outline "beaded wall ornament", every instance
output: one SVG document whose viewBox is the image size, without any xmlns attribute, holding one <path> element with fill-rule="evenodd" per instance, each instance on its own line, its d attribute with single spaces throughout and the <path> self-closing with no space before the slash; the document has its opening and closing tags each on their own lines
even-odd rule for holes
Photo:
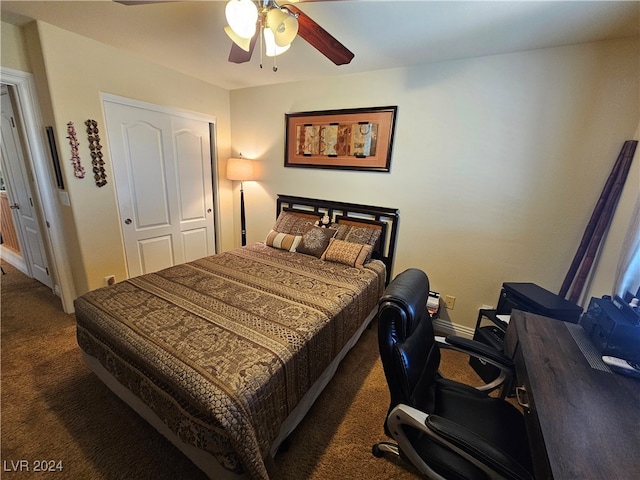
<svg viewBox="0 0 640 480">
<path fill-rule="evenodd" d="M 97 186 L 101 187 L 107 184 L 106 175 L 104 164 L 103 155 L 101 151 L 102 147 L 100 143 L 99 131 L 95 120 L 89 119 L 85 121 L 86 129 L 88 136 L 89 147 L 92 160 L 94 178 Z"/>
<path fill-rule="evenodd" d="M 74 171 L 74 176 L 81 179 L 85 177 L 85 171 L 84 167 L 82 167 L 78 149 L 79 144 L 73 122 L 68 122 L 67 127 L 68 137 L 71 149 L 72 156 L 71 161 L 73 165 Z"/>
</svg>

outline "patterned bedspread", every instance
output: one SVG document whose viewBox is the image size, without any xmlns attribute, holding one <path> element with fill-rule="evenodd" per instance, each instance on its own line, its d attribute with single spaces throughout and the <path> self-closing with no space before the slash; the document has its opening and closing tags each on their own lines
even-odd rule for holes
<svg viewBox="0 0 640 480">
<path fill-rule="evenodd" d="M 253 478 L 269 478 L 264 461 L 283 421 L 376 305 L 384 290 L 385 268 L 381 262 L 374 261 L 359 269 L 257 244 L 138 277 L 88 293 L 76 300 L 77 336 L 80 347 L 88 354 L 97 358 L 112 375 L 153 410 L 181 440 L 213 454 L 221 465 L 234 472 L 246 472 Z"/>
</svg>

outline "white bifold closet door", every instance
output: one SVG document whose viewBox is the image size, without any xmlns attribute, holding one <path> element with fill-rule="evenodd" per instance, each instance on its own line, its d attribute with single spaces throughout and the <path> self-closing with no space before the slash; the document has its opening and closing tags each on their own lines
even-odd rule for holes
<svg viewBox="0 0 640 480">
<path fill-rule="evenodd" d="M 104 105 L 109 146 L 111 155 L 129 278 L 196 259 L 215 253 L 210 126 L 209 122 L 162 111 L 157 111 L 140 106 L 123 104 L 105 100 Z"/>
</svg>

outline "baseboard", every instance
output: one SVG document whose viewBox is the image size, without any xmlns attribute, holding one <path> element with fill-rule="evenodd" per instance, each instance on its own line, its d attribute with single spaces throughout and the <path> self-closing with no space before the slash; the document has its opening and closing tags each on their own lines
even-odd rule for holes
<svg viewBox="0 0 640 480">
<path fill-rule="evenodd" d="M 444 335 L 456 335 L 468 338 L 473 338 L 474 328 L 469 327 L 461 325 L 454 324 L 449 321 L 439 318 L 433 319 L 433 325 L 435 330 Z"/>
<path fill-rule="evenodd" d="M 26 275 L 30 277 L 23 258 L 8 248 L 0 248 L 0 255 L 2 259 Z"/>
</svg>

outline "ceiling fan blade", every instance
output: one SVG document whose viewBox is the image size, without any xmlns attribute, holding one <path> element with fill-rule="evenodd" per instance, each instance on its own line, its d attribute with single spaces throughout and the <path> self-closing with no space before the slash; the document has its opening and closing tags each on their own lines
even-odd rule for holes
<svg viewBox="0 0 640 480">
<path fill-rule="evenodd" d="M 249 51 L 246 51 L 240 47 L 233 41 L 232 44 L 228 59 L 229 62 L 240 64 L 250 61 L 259 34 L 258 27 L 256 33 L 252 38 L 249 47 Z"/>
<path fill-rule="evenodd" d="M 319 25 L 298 8 L 291 4 L 281 5 L 293 14 L 297 16 L 299 26 L 298 35 L 323 54 L 330 60 L 337 65 L 349 64 L 355 55 L 336 39 Z"/>
<path fill-rule="evenodd" d="M 243 63 L 250 61 L 255 46 L 256 40 L 255 35 L 250 44 L 250 49 L 248 52 L 244 50 L 234 43 L 232 41 L 232 46 L 229 54 L 228 61 L 234 63 L 238 64 Z"/>
</svg>

